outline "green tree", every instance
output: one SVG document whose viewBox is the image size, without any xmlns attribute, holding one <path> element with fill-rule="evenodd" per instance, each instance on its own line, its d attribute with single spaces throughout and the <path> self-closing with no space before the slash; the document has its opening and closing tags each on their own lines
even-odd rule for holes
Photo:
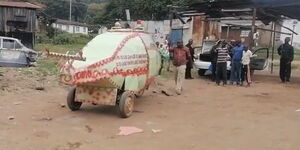
<svg viewBox="0 0 300 150">
<path fill-rule="evenodd" d="M 143 20 L 163 20 L 168 18 L 169 14 L 169 9 L 166 5 L 175 5 L 182 6 L 187 5 L 187 3 L 191 0 L 137 0 L 111 0 L 107 6 L 102 16 L 95 19 L 103 19 L 95 21 L 98 22 L 105 24 L 110 24 L 114 22 L 117 19 L 125 20 L 126 19 L 125 10 L 129 8 L 131 15 L 131 19 L 136 20 L 140 19 Z"/>
</svg>

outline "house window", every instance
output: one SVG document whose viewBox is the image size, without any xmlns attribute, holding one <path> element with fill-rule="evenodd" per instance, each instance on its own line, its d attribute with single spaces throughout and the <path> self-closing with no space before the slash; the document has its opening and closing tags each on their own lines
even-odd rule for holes
<svg viewBox="0 0 300 150">
<path fill-rule="evenodd" d="M 83 27 L 83 31 L 84 33 L 88 31 L 85 31 L 88 29 L 85 27 Z"/>
<path fill-rule="evenodd" d="M 14 8 L 14 12 L 16 17 L 26 17 L 26 10 L 24 9 L 18 8 Z"/>
<path fill-rule="evenodd" d="M 4 39 L 3 40 L 3 48 L 6 49 L 14 49 L 15 40 L 14 42 L 14 40 Z"/>
<path fill-rule="evenodd" d="M 69 31 L 69 25 L 66 25 L 66 30 Z"/>
<path fill-rule="evenodd" d="M 76 26 L 76 32 L 79 32 L 80 31 L 80 27 L 78 26 Z"/>
</svg>

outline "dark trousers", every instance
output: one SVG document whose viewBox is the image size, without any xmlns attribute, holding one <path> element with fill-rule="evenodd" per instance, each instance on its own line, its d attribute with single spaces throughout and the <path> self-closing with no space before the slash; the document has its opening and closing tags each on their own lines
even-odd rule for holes
<svg viewBox="0 0 300 150">
<path fill-rule="evenodd" d="M 192 77 L 192 73 L 191 73 L 193 66 L 193 61 L 189 60 L 187 63 L 187 65 L 185 75 L 186 80 L 187 79 L 191 79 Z"/>
<path fill-rule="evenodd" d="M 216 83 L 219 85 L 222 79 L 224 85 L 227 84 L 227 63 L 225 62 L 221 62 L 223 63 L 217 63 L 216 68 Z"/>
<path fill-rule="evenodd" d="M 159 70 L 159 75 L 163 74 L 162 73 L 162 70 L 164 66 L 164 61 L 161 57 L 161 66 Z"/>
<path fill-rule="evenodd" d="M 217 63 L 215 62 L 211 62 L 212 66 L 212 80 L 215 81 L 216 79 L 216 75 Z"/>
<path fill-rule="evenodd" d="M 290 81 L 291 73 L 291 62 L 285 59 L 281 59 L 280 62 L 280 77 L 282 82 Z"/>
</svg>

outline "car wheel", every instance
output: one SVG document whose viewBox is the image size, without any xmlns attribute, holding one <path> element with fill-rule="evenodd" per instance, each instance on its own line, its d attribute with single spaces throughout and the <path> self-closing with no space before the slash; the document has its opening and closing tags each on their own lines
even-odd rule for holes
<svg viewBox="0 0 300 150">
<path fill-rule="evenodd" d="M 76 102 L 75 99 L 75 95 L 76 89 L 74 86 L 69 92 L 67 98 L 67 104 L 70 109 L 70 110 L 75 111 L 79 110 L 82 104 L 81 102 Z"/>
<path fill-rule="evenodd" d="M 200 76 L 204 76 L 206 71 L 205 69 L 199 69 L 198 72 L 199 77 Z"/>
<path fill-rule="evenodd" d="M 119 109 L 120 117 L 125 118 L 127 118 L 131 116 L 133 112 L 134 109 L 134 105 L 135 95 L 129 92 L 123 92 L 121 96 L 119 102 Z"/>
</svg>

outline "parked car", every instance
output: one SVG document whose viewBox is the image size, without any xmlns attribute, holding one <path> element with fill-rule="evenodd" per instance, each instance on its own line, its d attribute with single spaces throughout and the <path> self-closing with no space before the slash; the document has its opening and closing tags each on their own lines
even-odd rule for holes
<svg viewBox="0 0 300 150">
<path fill-rule="evenodd" d="M 217 42 L 217 40 L 204 40 L 203 43 L 204 44 L 200 47 L 196 47 L 195 50 L 196 55 L 196 59 L 194 63 L 195 68 L 199 71 L 198 72 L 199 76 L 210 75 L 212 73 L 210 68 L 211 66 L 211 59 L 210 52 L 212 48 Z M 230 72 L 231 67 L 230 56 L 228 56 L 229 58 L 229 60 L 227 64 L 227 71 Z"/>
<path fill-rule="evenodd" d="M 34 50 L 28 48 L 21 43 L 21 41 L 15 38 L 7 37 L 1 37 L 0 35 L 0 66 L 5 67 L 24 67 L 29 66 L 34 62 L 36 61 L 38 53 Z"/>
<path fill-rule="evenodd" d="M 210 75 L 211 75 L 211 69 L 210 71 L 211 64 L 211 60 L 210 51 L 217 41 L 215 40 L 205 40 L 202 47 L 197 47 L 195 48 L 196 56 L 197 59 L 195 60 L 194 65 L 195 67 L 198 71 L 199 76 Z M 266 69 L 269 64 L 268 57 L 269 59 L 269 49 L 267 48 L 259 48 L 253 51 L 253 56 L 251 59 L 250 67 L 252 71 L 257 70 L 262 70 Z M 230 59 L 227 63 L 227 68 L 228 74 L 230 74 L 231 66 L 231 62 Z"/>
</svg>

